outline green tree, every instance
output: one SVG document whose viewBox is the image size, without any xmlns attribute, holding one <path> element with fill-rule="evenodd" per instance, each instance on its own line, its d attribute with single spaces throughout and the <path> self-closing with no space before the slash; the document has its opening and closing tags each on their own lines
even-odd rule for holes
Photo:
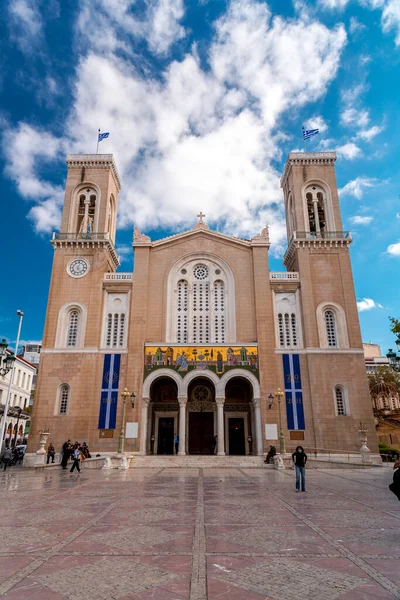
<svg viewBox="0 0 400 600">
<path fill-rule="evenodd" d="M 371 393 L 376 393 L 378 385 L 382 382 L 387 385 L 394 386 L 400 396 L 400 374 L 393 369 L 389 367 L 385 366 L 379 366 L 376 371 L 372 373 L 368 373 L 368 377 L 370 389 Z"/>
<path fill-rule="evenodd" d="M 393 317 L 389 317 L 390 323 L 391 321 L 391 326 L 390 328 L 392 332 L 393 333 L 399 337 L 400 337 L 400 320 Z"/>
</svg>

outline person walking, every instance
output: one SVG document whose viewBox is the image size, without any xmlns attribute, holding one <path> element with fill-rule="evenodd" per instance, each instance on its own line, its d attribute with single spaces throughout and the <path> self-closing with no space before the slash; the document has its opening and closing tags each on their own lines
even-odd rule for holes
<svg viewBox="0 0 400 600">
<path fill-rule="evenodd" d="M 4 472 L 9 465 L 10 467 L 12 456 L 12 450 L 8 447 L 6 447 L 3 454 L 3 459 L 4 469 L 3 468 Z"/>
<path fill-rule="evenodd" d="M 393 467 L 394 471 L 393 478 L 393 482 L 389 485 L 389 489 L 395 494 L 399 501 L 400 501 L 400 458 L 398 457 Z"/>
<path fill-rule="evenodd" d="M 52 443 L 50 441 L 50 443 L 47 450 L 47 463 L 45 464 L 49 464 L 51 458 L 52 461 L 52 465 L 54 463 L 55 453 L 55 449 Z"/>
<path fill-rule="evenodd" d="M 174 437 L 174 441 L 175 453 L 177 456 L 179 449 L 179 437 L 178 433 L 175 433 Z"/>
<path fill-rule="evenodd" d="M 79 474 L 81 470 L 80 467 L 81 452 L 78 444 L 75 444 L 73 448 L 73 464 L 70 470 L 71 474 L 73 472 L 75 468 L 76 468 Z"/>
<path fill-rule="evenodd" d="M 67 469 L 67 466 L 68 460 L 70 456 L 71 451 L 71 447 L 70 440 L 68 440 L 63 444 L 62 449 L 62 458 L 61 465 L 63 469 Z"/>
<path fill-rule="evenodd" d="M 301 491 L 304 492 L 306 491 L 305 478 L 305 470 L 307 459 L 307 455 L 304 451 L 303 446 L 297 446 L 295 451 L 292 455 L 292 459 L 295 466 L 296 472 L 296 491 L 299 492 L 301 486 Z"/>
</svg>

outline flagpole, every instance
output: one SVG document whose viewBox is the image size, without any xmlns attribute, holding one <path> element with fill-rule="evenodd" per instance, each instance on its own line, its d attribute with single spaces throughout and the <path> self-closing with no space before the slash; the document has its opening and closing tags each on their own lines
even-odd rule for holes
<svg viewBox="0 0 400 600">
<path fill-rule="evenodd" d="M 99 135 L 101 130 L 99 128 L 98 130 L 97 139 L 97 143 L 96 154 L 98 154 L 99 142 Z"/>
</svg>

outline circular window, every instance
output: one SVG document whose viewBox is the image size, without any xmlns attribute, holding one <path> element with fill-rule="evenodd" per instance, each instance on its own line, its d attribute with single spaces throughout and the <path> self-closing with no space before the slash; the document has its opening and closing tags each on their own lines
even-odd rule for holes
<svg viewBox="0 0 400 600">
<path fill-rule="evenodd" d="M 195 279 L 199 280 L 203 280 L 207 278 L 208 274 L 208 269 L 205 265 L 199 264 L 194 267 L 193 272 Z"/>
<path fill-rule="evenodd" d="M 199 386 L 196 386 L 193 392 L 193 395 L 196 401 L 205 401 L 209 399 L 210 397 L 210 391 L 208 387 L 201 385 L 197 385 Z"/>
<path fill-rule="evenodd" d="M 187 272 L 188 271 L 184 268 L 180 270 L 181 274 L 186 274 Z"/>
</svg>

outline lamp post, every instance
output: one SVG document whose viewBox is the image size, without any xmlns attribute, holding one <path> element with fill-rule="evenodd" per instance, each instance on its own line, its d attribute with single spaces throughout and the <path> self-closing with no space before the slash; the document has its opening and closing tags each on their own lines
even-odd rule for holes
<svg viewBox="0 0 400 600">
<path fill-rule="evenodd" d="M 282 423 L 281 406 L 281 400 L 284 395 L 284 394 L 280 388 L 279 387 L 275 393 L 275 394 L 278 399 L 279 417 L 279 435 L 280 455 L 285 454 L 286 451 L 285 446 L 285 440 L 284 436 Z"/>
<path fill-rule="evenodd" d="M 20 310 L 17 310 L 17 314 L 19 318 L 19 323 L 14 356 L 8 356 L 5 361 L 6 365 L 12 357 L 11 365 L 8 372 L 10 371 L 10 375 L 8 387 L 7 392 L 6 401 L 4 409 L 3 418 L 0 429 L 0 450 L 2 447 L 6 425 L 6 421 L 8 413 L 10 402 L 11 390 L 13 379 L 15 362 L 18 350 L 20 335 L 24 313 Z M 6 349 L 4 347 L 4 339 L 1 346 L 2 348 L 1 352 L 6 352 Z M 2 359 L 2 363 L 4 363 L 4 359 Z"/>
<path fill-rule="evenodd" d="M 282 424 L 281 405 L 281 400 L 284 394 L 280 388 L 278 388 L 275 394 L 278 399 L 279 421 L 279 438 L 280 454 L 284 454 L 286 453 L 284 433 Z M 268 408 L 271 409 L 273 405 L 274 396 L 271 392 L 268 397 Z"/>
<path fill-rule="evenodd" d="M 121 395 L 123 401 L 122 412 L 122 420 L 119 441 L 118 453 L 121 454 L 124 452 L 125 432 L 125 411 L 127 397 L 131 399 L 132 409 L 134 406 L 134 401 L 136 397 L 134 392 L 130 393 L 126 387 Z"/>
<path fill-rule="evenodd" d="M 388 352 L 386 355 L 389 360 L 390 365 L 395 371 L 400 372 L 400 356 L 399 356 L 391 349 L 390 348 Z M 398 350 L 400 351 L 400 338 L 396 339 L 396 345 Z"/>
</svg>

